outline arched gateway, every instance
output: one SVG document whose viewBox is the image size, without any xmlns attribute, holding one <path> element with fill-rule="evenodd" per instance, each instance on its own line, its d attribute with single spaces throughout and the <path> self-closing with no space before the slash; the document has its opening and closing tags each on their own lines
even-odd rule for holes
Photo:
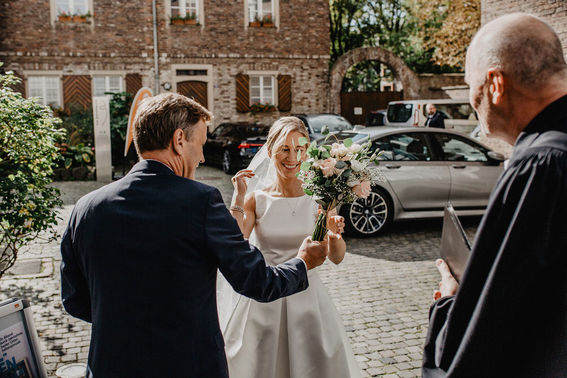
<svg viewBox="0 0 567 378">
<path fill-rule="evenodd" d="M 331 112 L 341 114 L 341 101 L 340 97 L 343 79 L 348 69 L 352 66 L 363 61 L 372 60 L 380 61 L 389 67 L 397 78 L 402 82 L 405 99 L 413 99 L 419 97 L 419 80 L 415 73 L 408 67 L 405 64 L 402 59 L 389 51 L 379 47 L 361 47 L 349 51 L 338 59 L 333 66 L 331 72 L 331 85 L 330 96 Z"/>
</svg>

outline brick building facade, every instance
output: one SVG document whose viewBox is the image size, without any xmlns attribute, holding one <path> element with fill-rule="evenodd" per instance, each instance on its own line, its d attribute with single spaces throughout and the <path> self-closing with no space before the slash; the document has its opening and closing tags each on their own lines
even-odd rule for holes
<svg viewBox="0 0 567 378">
<path fill-rule="evenodd" d="M 567 1 L 563 0 L 481 0 L 481 10 L 482 14 L 481 19 L 482 25 L 499 16 L 510 13 L 517 12 L 523 12 L 532 14 L 541 18 L 551 25 L 559 36 L 563 46 L 564 53 L 567 57 Z"/>
<path fill-rule="evenodd" d="M 92 95 L 112 91 L 125 90 L 134 94 L 142 85 L 161 92 L 176 91 L 194 97 L 214 112 L 216 125 L 224 121 L 260 120 L 267 123 L 283 115 L 306 112 L 314 113 L 328 111 L 329 20 L 328 15 L 328 0 L 156 0 L 158 80 L 156 86 L 152 0 L 129 2 L 110 0 L 30 0 L 15 1 L 0 0 L 0 60 L 24 80 L 18 89 L 28 96 L 38 96 L 58 107 L 68 107 L 74 103 L 89 107 Z M 253 102 L 275 104 L 276 111 L 252 115 L 249 111 Z"/>
</svg>

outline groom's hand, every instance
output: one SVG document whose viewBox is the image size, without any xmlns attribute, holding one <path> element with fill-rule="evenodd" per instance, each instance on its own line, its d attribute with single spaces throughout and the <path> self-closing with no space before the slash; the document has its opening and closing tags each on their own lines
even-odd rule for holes
<svg viewBox="0 0 567 378">
<path fill-rule="evenodd" d="M 327 256 L 327 241 L 319 242 L 312 240 L 311 236 L 307 236 L 309 237 L 305 238 L 299 250 L 297 257 L 301 258 L 306 264 L 308 270 L 316 267 L 322 264 L 325 260 Z"/>
</svg>

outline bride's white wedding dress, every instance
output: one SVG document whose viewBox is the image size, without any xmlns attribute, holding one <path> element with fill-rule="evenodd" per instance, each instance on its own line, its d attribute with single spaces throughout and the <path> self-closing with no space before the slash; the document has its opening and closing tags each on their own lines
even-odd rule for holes
<svg viewBox="0 0 567 378">
<path fill-rule="evenodd" d="M 308 272 L 309 288 L 303 292 L 268 303 L 261 303 L 234 293 L 224 279 L 219 288 L 219 314 L 226 345 L 225 349 L 231 378 L 339 378 L 360 377 L 360 372 L 347 338 L 342 321 L 326 288 L 321 281 L 316 269 Z M 262 191 L 255 191 L 256 207 L 256 223 L 249 241 L 261 250 L 268 264 L 275 265 L 295 257 L 304 238 L 312 233 L 317 215 L 317 204 L 308 196 L 294 198 L 274 197 Z"/>
</svg>

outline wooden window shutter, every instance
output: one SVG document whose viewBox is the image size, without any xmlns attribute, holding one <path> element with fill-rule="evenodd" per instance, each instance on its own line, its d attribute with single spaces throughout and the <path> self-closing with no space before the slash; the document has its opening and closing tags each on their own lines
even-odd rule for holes
<svg viewBox="0 0 567 378">
<path fill-rule="evenodd" d="M 244 74 L 238 74 L 236 77 L 236 107 L 238 112 L 244 113 L 250 111 L 250 107 L 249 105 L 250 101 L 249 92 L 250 92 L 249 87 L 249 76 Z"/>
<path fill-rule="evenodd" d="M 291 111 L 292 102 L 291 83 L 291 75 L 278 75 L 277 79 L 278 81 L 278 110 L 286 112 Z"/>
<path fill-rule="evenodd" d="M 134 96 L 142 86 L 142 77 L 140 74 L 136 73 L 129 73 L 131 74 L 126 74 L 125 79 L 126 88 L 126 92 L 128 92 Z"/>
<path fill-rule="evenodd" d="M 63 102 L 66 110 L 72 105 L 76 105 L 85 108 L 90 108 L 92 101 L 91 77 L 87 75 L 63 75 Z"/>
</svg>

